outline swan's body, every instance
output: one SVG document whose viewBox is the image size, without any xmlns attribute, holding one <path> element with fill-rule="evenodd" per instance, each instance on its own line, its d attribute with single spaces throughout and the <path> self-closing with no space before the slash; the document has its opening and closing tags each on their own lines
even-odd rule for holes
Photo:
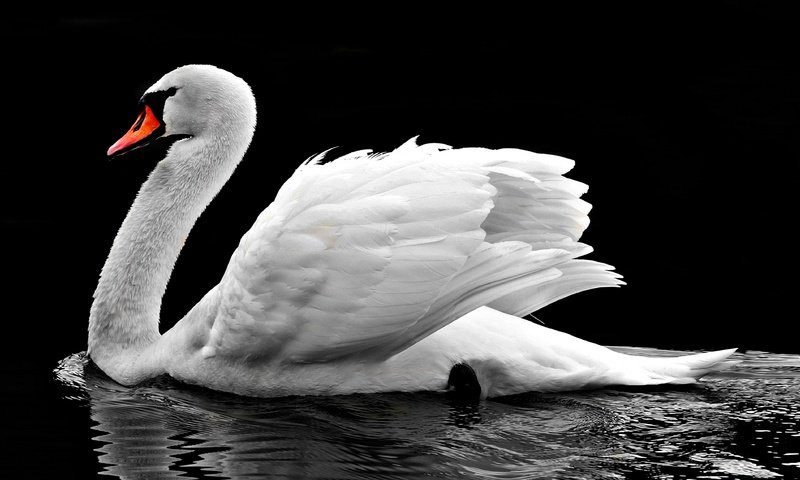
<svg viewBox="0 0 800 480">
<path fill-rule="evenodd" d="M 577 241 L 588 222 L 589 205 L 579 199 L 586 187 L 562 176 L 573 166 L 569 159 L 517 150 L 454 149 L 441 145 L 416 145 L 412 140 L 390 154 L 355 153 L 322 165 L 319 157 L 303 164 L 244 236 L 220 282 L 183 319 L 162 336 L 158 331 L 160 302 L 181 247 L 198 216 L 231 175 L 249 145 L 256 124 L 255 100 L 245 81 L 212 66 L 183 66 L 161 78 L 144 96 L 145 109 L 136 124 L 108 153 L 120 153 L 159 136 L 180 136 L 143 185 L 118 234 L 102 272 L 89 319 L 89 353 L 96 364 L 118 382 L 131 385 L 164 373 L 186 382 L 235 393 L 258 396 L 396 391 L 443 390 L 454 365 L 462 362 L 473 368 L 484 397 L 531 391 L 561 391 L 618 384 L 637 385 L 690 382 L 717 368 L 734 350 L 667 359 L 652 359 L 625 355 L 518 318 L 572 293 L 622 283 L 608 265 L 578 258 L 591 250 Z"/>
</svg>

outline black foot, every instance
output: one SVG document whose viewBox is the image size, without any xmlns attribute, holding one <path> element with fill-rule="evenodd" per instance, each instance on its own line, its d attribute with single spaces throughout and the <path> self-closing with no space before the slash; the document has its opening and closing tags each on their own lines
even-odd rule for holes
<svg viewBox="0 0 800 480">
<path fill-rule="evenodd" d="M 451 368 L 447 384 L 447 388 L 450 395 L 467 400 L 475 400 L 480 398 L 481 388 L 474 370 L 469 365 L 462 363 L 458 363 Z"/>
</svg>

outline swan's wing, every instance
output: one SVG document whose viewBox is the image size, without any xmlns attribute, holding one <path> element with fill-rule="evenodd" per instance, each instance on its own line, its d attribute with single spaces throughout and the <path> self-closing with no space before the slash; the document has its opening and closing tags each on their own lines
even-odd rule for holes
<svg viewBox="0 0 800 480">
<path fill-rule="evenodd" d="M 219 286 L 219 307 L 206 345 L 216 354 L 235 356 L 280 356 L 295 361 L 319 361 L 342 356 L 380 344 L 418 320 L 445 286 L 483 241 L 485 233 L 480 226 L 490 211 L 495 191 L 482 169 L 472 166 L 454 169 L 439 162 L 424 161 L 438 146 L 408 146 L 386 155 L 371 156 L 361 151 L 322 165 L 313 159 L 300 167 L 240 241 Z"/>
<path fill-rule="evenodd" d="M 562 157 L 516 149 L 463 148 L 441 152 L 437 158 L 441 161 L 452 159 L 461 164 L 477 165 L 486 170 L 491 184 L 496 190 L 492 209 L 481 227 L 486 231 L 485 241 L 442 291 L 422 321 L 416 322 L 394 341 L 381 346 L 383 352 L 396 353 L 454 320 L 483 305 L 517 316 L 523 316 L 566 296 L 593 288 L 618 286 L 623 283 L 610 265 L 576 258 L 591 252 L 592 248 L 578 241 L 589 222 L 590 204 L 580 199 L 588 187 L 583 183 L 563 177 L 574 165 L 574 161 Z"/>
<path fill-rule="evenodd" d="M 577 242 L 589 224 L 590 204 L 580 198 L 588 189 L 587 185 L 563 176 L 574 167 L 574 161 L 563 157 L 510 148 L 495 150 L 480 148 L 469 148 L 442 152 L 442 156 L 458 156 L 490 168 L 490 182 L 496 189 L 494 207 L 482 226 L 487 233 L 486 241 L 492 244 L 507 242 L 521 242 L 530 246 L 533 251 L 565 251 L 560 255 L 555 255 L 551 263 L 560 273 L 558 279 L 507 290 L 505 294 L 486 304 L 493 308 L 517 316 L 524 316 L 566 296 L 593 288 L 618 286 L 624 283 L 610 265 L 589 260 L 572 260 L 593 251 L 590 246 Z M 466 282 L 474 282 L 475 270 L 464 269 L 459 275 Z M 468 302 L 461 309 L 472 307 Z"/>
<path fill-rule="evenodd" d="M 556 267 L 589 250 L 576 241 L 587 222 L 588 205 L 577 199 L 585 187 L 560 175 L 573 165 L 566 159 L 515 150 L 448 149 L 441 145 L 417 145 L 412 141 L 392 153 L 373 156 L 360 151 L 322 165 L 315 158 L 300 167 L 241 241 L 217 289 L 211 330 L 204 342 L 204 354 L 233 357 L 273 357 L 302 362 L 324 361 L 354 354 L 385 357 L 403 349 L 473 309 L 496 301 L 506 311 L 526 310 L 532 303 L 518 293 L 553 283 L 565 275 Z"/>
</svg>

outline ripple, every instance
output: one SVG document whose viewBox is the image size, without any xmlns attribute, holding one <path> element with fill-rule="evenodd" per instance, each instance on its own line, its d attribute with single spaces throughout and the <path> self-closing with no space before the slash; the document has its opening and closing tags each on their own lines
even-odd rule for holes
<svg viewBox="0 0 800 480">
<path fill-rule="evenodd" d="M 164 376 L 134 388 L 120 386 L 104 375 L 81 353 L 61 360 L 54 373 L 65 389 L 64 399 L 88 403 L 98 461 L 106 473 L 123 478 L 504 478 L 610 479 L 631 478 L 800 478 L 800 356 L 751 352 L 735 354 L 740 363 L 728 371 L 716 373 L 697 386 L 647 389 L 613 389 L 557 394 L 528 394 L 477 403 L 456 402 L 440 394 L 392 394 L 251 399 L 184 385 Z M 686 352 L 615 347 L 628 353 L 651 355 L 672 355 Z"/>
</svg>

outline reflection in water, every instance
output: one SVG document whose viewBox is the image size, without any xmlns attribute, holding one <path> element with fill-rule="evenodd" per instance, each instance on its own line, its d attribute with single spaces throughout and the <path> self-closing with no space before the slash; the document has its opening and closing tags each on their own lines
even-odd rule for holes
<svg viewBox="0 0 800 480">
<path fill-rule="evenodd" d="M 57 370 L 59 381 L 72 387 L 71 399 L 87 403 L 93 420 L 98 457 L 102 472 L 122 478 L 422 478 L 776 478 L 800 478 L 800 355 L 737 354 L 744 361 L 731 371 L 709 377 L 699 386 L 647 389 L 614 389 L 562 394 L 529 394 L 478 403 L 462 403 L 440 394 L 396 394 L 250 399 L 185 386 L 165 377 L 135 388 L 125 388 L 111 381 L 80 353 L 64 359 Z M 670 352 L 647 349 L 619 348 L 632 353 L 662 355 Z"/>
</svg>

